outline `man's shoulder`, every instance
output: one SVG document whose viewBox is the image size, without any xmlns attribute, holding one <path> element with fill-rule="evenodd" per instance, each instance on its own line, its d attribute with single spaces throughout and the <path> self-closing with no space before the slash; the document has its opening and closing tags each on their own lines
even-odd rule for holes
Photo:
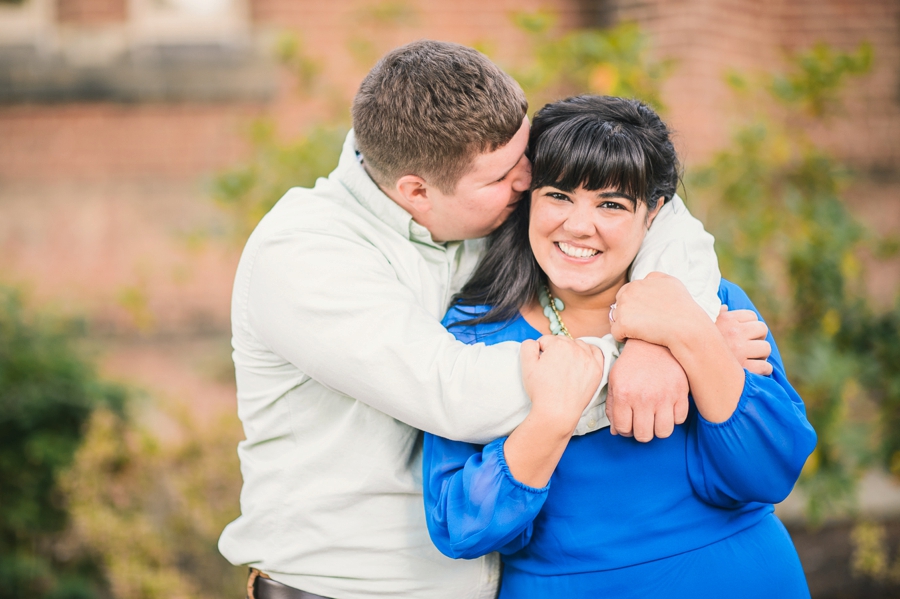
<svg viewBox="0 0 900 599">
<path fill-rule="evenodd" d="M 314 187 L 310 188 L 295 187 L 288 190 L 274 205 L 257 226 L 256 231 L 270 235 L 289 230 L 330 231 L 341 227 L 342 223 L 349 222 L 360 218 L 355 208 L 352 196 L 338 182 L 325 178 L 320 178 Z"/>
<path fill-rule="evenodd" d="M 363 207 L 339 182 L 323 178 L 312 188 L 290 188 L 260 221 L 248 240 L 246 248 L 254 254 L 256 249 L 273 243 L 283 245 L 285 241 L 292 247 L 307 245 L 319 246 L 325 238 L 329 244 L 365 247 L 380 247 L 394 237 L 387 226 Z"/>
</svg>

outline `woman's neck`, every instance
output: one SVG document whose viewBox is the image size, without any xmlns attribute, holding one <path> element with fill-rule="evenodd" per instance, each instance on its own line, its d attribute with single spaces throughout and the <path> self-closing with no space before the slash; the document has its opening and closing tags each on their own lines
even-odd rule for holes
<svg viewBox="0 0 900 599">
<path fill-rule="evenodd" d="M 573 338 L 589 336 L 601 337 L 610 333 L 609 310 L 611 304 L 615 302 L 615 298 L 618 291 L 625 283 L 624 279 L 620 282 L 607 289 L 591 295 L 584 295 L 565 290 L 559 289 L 551 283 L 548 286 L 553 297 L 562 300 L 565 309 L 558 314 Z M 524 307 L 521 311 L 523 316 L 528 323 L 543 334 L 551 334 L 548 318 L 544 314 L 543 309 L 538 300 L 534 300 L 531 305 Z"/>
</svg>

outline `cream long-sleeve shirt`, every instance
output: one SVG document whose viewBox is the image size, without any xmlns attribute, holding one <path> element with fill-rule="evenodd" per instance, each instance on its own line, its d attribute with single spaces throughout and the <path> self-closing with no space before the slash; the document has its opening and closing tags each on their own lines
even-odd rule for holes
<svg viewBox="0 0 900 599">
<path fill-rule="evenodd" d="M 233 351 L 238 391 L 238 411 L 246 437 L 238 446 L 243 482 L 240 516 L 226 527 L 219 541 L 220 552 L 233 564 L 249 564 L 290 586 L 337 599 L 384 597 L 447 599 L 493 597 L 498 577 L 496 558 L 454 561 L 440 554 L 429 541 L 422 504 L 420 429 L 448 438 L 484 443 L 509 433 L 527 414 L 530 403 L 521 382 L 518 343 L 466 346 L 439 325 L 451 298 L 473 271 L 483 241 L 439 243 L 375 185 L 359 163 L 352 132 L 348 136 L 336 171 L 310 189 L 291 189 L 262 220 L 247 242 L 237 271 L 232 302 Z M 713 317 L 717 310 L 718 267 L 711 238 L 676 198 L 663 208 L 647 235 L 645 247 L 660 239 L 657 249 L 637 257 L 650 270 L 669 250 L 691 257 L 689 289 Z M 597 397 L 579 424 L 578 433 L 590 432 L 606 424 Z"/>
</svg>

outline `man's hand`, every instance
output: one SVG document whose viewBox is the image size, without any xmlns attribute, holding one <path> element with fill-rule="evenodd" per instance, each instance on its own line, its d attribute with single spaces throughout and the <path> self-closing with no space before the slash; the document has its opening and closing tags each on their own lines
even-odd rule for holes
<svg viewBox="0 0 900 599">
<path fill-rule="evenodd" d="M 636 339 L 629 339 L 610 371 L 606 412 L 611 424 L 610 433 L 634 438 L 642 442 L 648 442 L 655 437 L 665 438 L 671 435 L 675 425 L 683 423 L 688 415 L 688 398 L 689 386 L 686 374 L 667 348 Z"/>
<path fill-rule="evenodd" d="M 772 373 L 772 365 L 766 361 L 771 353 L 771 346 L 767 340 L 768 328 L 766 324 L 759 320 L 757 314 L 751 310 L 742 310 L 728 311 L 727 306 L 722 306 L 716 325 L 726 342 L 729 348 L 743 368 L 755 374 L 768 375 Z"/>
<path fill-rule="evenodd" d="M 524 386 L 532 402 L 532 414 L 540 417 L 547 427 L 558 426 L 572 434 L 583 411 L 594 395 L 602 379 L 604 358 L 600 349 L 582 341 L 554 336 L 543 336 L 538 341 L 528 340 L 523 343 L 521 349 L 521 359 Z"/>
</svg>

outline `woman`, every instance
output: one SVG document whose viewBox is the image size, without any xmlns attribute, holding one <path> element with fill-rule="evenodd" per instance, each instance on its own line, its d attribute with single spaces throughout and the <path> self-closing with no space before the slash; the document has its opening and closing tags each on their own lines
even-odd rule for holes
<svg viewBox="0 0 900 599">
<path fill-rule="evenodd" d="M 500 598 L 553 597 L 805 597 L 809 595 L 797 553 L 772 507 L 789 493 L 816 440 L 802 403 L 785 378 L 780 356 L 770 336 L 772 376 L 744 372 L 715 326 L 676 279 L 659 274 L 626 285 L 628 271 L 647 230 L 663 203 L 673 196 L 678 180 L 678 161 L 665 126 L 653 111 L 637 101 L 584 95 L 549 105 L 536 114 L 528 146 L 534 174 L 530 202 L 523 201 L 505 226 L 493 235 L 487 257 L 444 320 L 446 327 L 467 343 L 533 340 L 552 333 L 603 338 L 605 372 L 618 351 L 612 339 L 636 338 L 668 347 L 687 373 L 693 396 L 688 420 L 667 438 L 645 443 L 600 432 L 572 438 L 581 409 L 535 404 L 527 419 L 509 436 L 482 447 L 426 435 L 423 458 L 426 513 L 432 540 L 445 555 L 466 559 L 499 550 L 505 563 Z M 755 309 L 741 289 L 723 280 L 718 296 L 729 309 Z"/>
</svg>

